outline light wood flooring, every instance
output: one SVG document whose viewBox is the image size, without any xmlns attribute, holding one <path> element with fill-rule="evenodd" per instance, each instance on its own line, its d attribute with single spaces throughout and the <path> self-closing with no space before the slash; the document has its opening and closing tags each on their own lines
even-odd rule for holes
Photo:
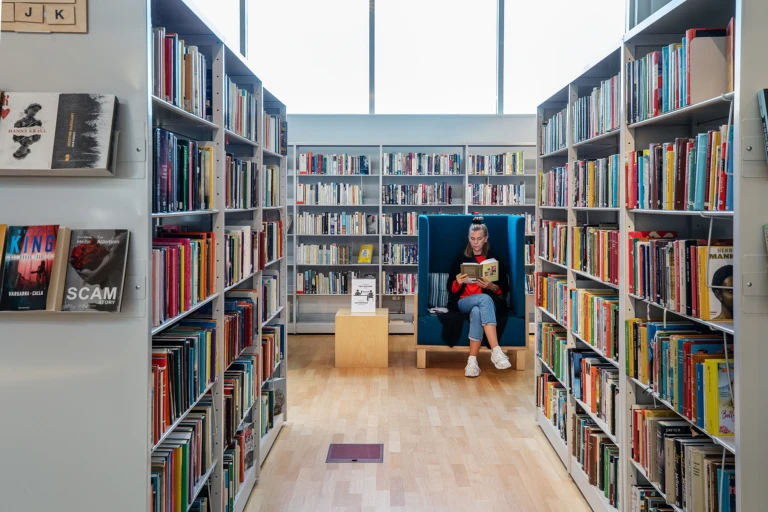
<svg viewBox="0 0 768 512">
<path fill-rule="evenodd" d="M 391 336 L 389 369 L 334 369 L 334 336 L 289 336 L 288 421 L 263 466 L 261 477 L 246 507 L 246 512 L 296 510 L 349 511 L 367 510 L 528 511 L 578 512 L 590 509 L 534 420 L 533 350 L 527 350 L 526 371 L 496 370 L 491 363 L 489 351 L 480 352 L 479 362 L 482 373 L 476 380 L 463 377 L 466 353 L 430 353 L 427 370 L 416 370 L 416 356 L 411 336 Z M 329 443 L 384 443 L 384 464 L 325 464 Z"/>
</svg>

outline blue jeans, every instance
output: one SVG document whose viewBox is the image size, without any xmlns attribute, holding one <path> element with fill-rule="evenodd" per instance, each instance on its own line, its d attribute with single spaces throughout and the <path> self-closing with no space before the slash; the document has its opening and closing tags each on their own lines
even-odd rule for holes
<svg viewBox="0 0 768 512">
<path fill-rule="evenodd" d="M 484 333 L 483 326 L 490 324 L 496 325 L 495 306 L 492 298 L 484 293 L 473 295 L 463 298 L 458 301 L 459 310 L 463 313 L 470 315 L 469 337 L 470 341 L 482 341 Z"/>
</svg>

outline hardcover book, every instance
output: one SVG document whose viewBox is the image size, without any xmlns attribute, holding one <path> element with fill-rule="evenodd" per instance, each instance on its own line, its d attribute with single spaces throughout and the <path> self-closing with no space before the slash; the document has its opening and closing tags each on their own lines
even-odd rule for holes
<svg viewBox="0 0 768 512">
<path fill-rule="evenodd" d="M 130 233 L 126 230 L 73 230 L 70 242 L 62 311 L 119 312 L 121 307 Z"/>
<path fill-rule="evenodd" d="M 92 94 L 72 94 L 11 92 L 3 95 L 0 117 L 0 169 L 53 170 L 72 169 L 110 170 L 112 157 L 112 142 L 116 119 L 118 101 L 114 95 Z"/>
<path fill-rule="evenodd" d="M 372 263 L 373 248 L 373 244 L 361 244 L 358 260 L 358 263 Z"/>
<path fill-rule="evenodd" d="M 469 282 L 475 282 L 478 278 L 483 278 L 489 281 L 494 282 L 498 281 L 498 262 L 495 258 L 485 259 L 482 263 L 461 263 L 461 272 L 465 274 L 469 277 Z"/>
<path fill-rule="evenodd" d="M 700 316 L 703 320 L 712 321 L 733 321 L 733 246 L 713 246 L 699 246 L 699 263 L 698 276 L 700 288 Z"/>
<path fill-rule="evenodd" d="M 8 226 L 3 269 L 2 289 L 0 293 L 0 311 L 15 311 L 42 310 L 55 311 L 60 309 L 61 301 L 61 283 L 63 276 L 63 263 L 69 239 L 69 229 L 55 225 L 43 226 Z"/>
</svg>

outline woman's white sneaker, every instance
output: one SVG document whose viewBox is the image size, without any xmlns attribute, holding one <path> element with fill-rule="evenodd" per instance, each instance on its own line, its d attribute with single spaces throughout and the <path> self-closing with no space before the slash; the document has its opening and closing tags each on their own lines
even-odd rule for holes
<svg viewBox="0 0 768 512">
<path fill-rule="evenodd" d="M 496 368 L 501 370 L 510 368 L 511 364 L 507 355 L 503 352 L 501 348 L 497 346 L 492 350 L 491 359 Z"/>
<path fill-rule="evenodd" d="M 471 355 L 468 359 L 467 367 L 466 365 L 465 370 L 465 376 L 474 378 L 480 376 L 480 369 L 477 363 L 477 358 Z"/>
</svg>

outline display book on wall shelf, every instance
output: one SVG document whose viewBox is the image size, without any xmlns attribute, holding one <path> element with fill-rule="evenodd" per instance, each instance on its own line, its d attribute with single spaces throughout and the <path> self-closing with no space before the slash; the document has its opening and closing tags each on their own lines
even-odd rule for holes
<svg viewBox="0 0 768 512">
<path fill-rule="evenodd" d="M 386 145 L 328 145 L 304 143 L 293 145 L 290 180 L 293 194 L 291 227 L 289 233 L 292 271 L 291 300 L 291 333 L 334 333 L 334 312 L 345 305 L 353 277 L 377 278 L 378 307 L 390 308 L 390 333 L 413 333 L 414 302 L 411 298 L 417 290 L 416 276 L 418 261 L 418 215 L 476 213 L 482 215 L 507 214 L 525 215 L 527 219 L 526 240 L 531 240 L 534 207 L 532 155 L 525 156 L 533 150 L 533 143 L 511 144 L 507 146 L 457 145 L 390 146 Z M 361 248 L 372 246 L 372 258 L 368 261 L 359 259 Z M 529 282 L 532 291 L 533 266 L 528 266 Z"/>
<path fill-rule="evenodd" d="M 751 454 L 762 439 L 748 427 L 763 402 L 745 383 L 760 374 L 759 333 L 766 328 L 766 299 L 748 291 L 766 278 L 750 262 L 750 257 L 765 261 L 762 237 L 746 235 L 762 231 L 754 209 L 768 188 L 757 94 L 768 82 L 767 73 L 734 75 L 736 40 L 765 39 L 760 28 L 747 19 L 768 12 L 760 2 L 742 1 L 744 20 L 733 19 L 737 11 L 731 1 L 719 5 L 691 0 L 673 2 L 636 27 L 614 50 L 538 107 L 539 126 L 536 262 L 537 340 L 536 386 L 539 424 L 593 510 L 749 510 L 766 500 L 765 487 L 754 471 L 765 469 L 765 458 Z M 741 60 L 759 58 L 759 48 L 742 47 Z M 754 140 L 761 150 L 757 156 L 734 140 Z M 562 119 L 564 140 L 550 132 Z M 613 84 L 628 84 L 624 95 Z"/>
</svg>

